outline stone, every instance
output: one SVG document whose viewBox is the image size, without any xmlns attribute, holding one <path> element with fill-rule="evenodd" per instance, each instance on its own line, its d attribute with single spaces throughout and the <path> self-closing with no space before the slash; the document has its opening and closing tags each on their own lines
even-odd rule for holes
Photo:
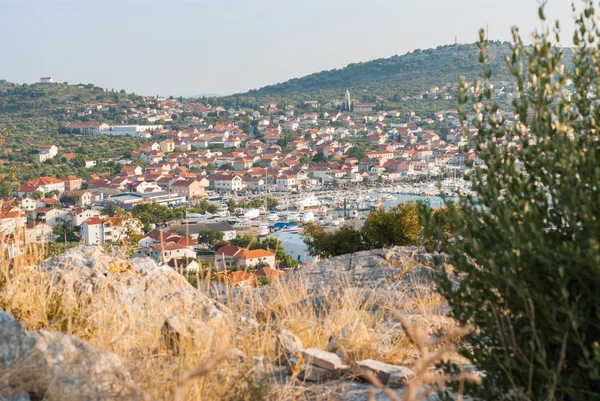
<svg viewBox="0 0 600 401">
<path fill-rule="evenodd" d="M 27 400 L 31 397 L 47 401 L 78 400 L 95 401 L 115 399 L 126 401 L 137 401 L 143 399 L 143 394 L 137 389 L 124 365 L 117 355 L 99 350 L 72 336 L 42 330 L 25 333 L 18 321 L 5 312 L 0 312 L 0 342 L 2 353 L 2 367 L 4 383 L 0 382 L 1 396 L 12 401 Z"/>
<path fill-rule="evenodd" d="M 393 380 L 393 383 L 395 387 L 403 386 L 407 381 L 414 377 L 414 372 L 411 370 L 402 366 L 388 364 L 378 361 L 369 359 L 367 360 L 360 361 L 356 364 L 359 369 L 359 377 L 360 375 L 360 371 L 365 370 L 375 374 L 380 381 L 384 384 L 392 386 L 390 382 L 392 375 L 396 374 Z"/>
<path fill-rule="evenodd" d="M 309 348 L 299 351 L 303 359 L 306 363 L 314 366 L 332 371 L 338 371 L 343 372 L 347 371 L 349 367 L 343 363 L 340 357 L 334 353 L 328 352 L 320 349 L 314 348 Z"/>
<path fill-rule="evenodd" d="M 161 330 L 161 335 L 167 347 L 177 353 L 178 353 L 181 347 L 184 342 L 192 343 L 196 340 L 211 341 L 210 337 L 213 331 L 203 322 L 197 319 L 185 320 L 182 319 L 178 316 L 172 316 L 166 319 Z"/>
<path fill-rule="evenodd" d="M 290 356 L 295 356 L 300 352 L 303 347 L 301 340 L 293 333 L 287 330 L 281 330 L 276 339 L 276 354 L 284 354 Z"/>
<path fill-rule="evenodd" d="M 409 380 L 411 380 L 415 376 L 414 372 L 410 369 L 402 366 L 397 366 L 402 369 L 393 372 L 390 376 L 387 382 L 387 385 L 392 388 L 400 388 L 405 386 Z"/>
<path fill-rule="evenodd" d="M 342 371 L 325 369 L 311 364 L 304 364 L 301 371 L 297 374 L 299 379 L 313 382 L 319 382 L 323 381 L 336 380 L 340 378 L 342 373 Z"/>
<path fill-rule="evenodd" d="M 166 319 L 171 316 L 179 315 L 185 310 L 186 318 L 197 319 L 207 322 L 214 319 L 218 320 L 231 316 L 231 311 L 224 305 L 215 301 L 197 290 L 180 274 L 168 266 L 159 266 L 150 258 L 130 258 L 116 248 L 105 252 L 101 247 L 89 246 L 78 246 L 45 261 L 40 267 L 54 285 L 63 289 L 68 295 L 72 294 L 83 302 L 90 301 L 100 309 L 108 305 L 118 306 L 116 313 L 125 305 L 130 311 L 124 316 L 145 316 L 149 310 L 155 316 L 158 312 Z M 129 324 L 143 323 L 133 321 Z"/>
</svg>

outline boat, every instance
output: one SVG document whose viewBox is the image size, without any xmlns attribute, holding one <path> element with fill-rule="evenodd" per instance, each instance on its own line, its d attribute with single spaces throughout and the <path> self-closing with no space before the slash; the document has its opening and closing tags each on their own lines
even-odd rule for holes
<svg viewBox="0 0 600 401">
<path fill-rule="evenodd" d="M 308 212 L 304 212 L 301 218 L 301 222 L 306 224 L 307 223 L 313 222 L 315 220 L 315 216 L 313 212 L 307 211 Z"/>
<path fill-rule="evenodd" d="M 258 236 L 265 236 L 269 235 L 270 231 L 269 226 L 268 224 L 260 224 L 258 227 Z"/>
<path fill-rule="evenodd" d="M 279 220 L 279 216 L 278 214 L 274 212 L 270 212 L 267 217 L 267 220 L 270 221 L 275 221 Z"/>
<path fill-rule="evenodd" d="M 351 210 L 350 212 L 349 210 L 348 216 L 349 218 L 354 219 L 358 218 L 359 216 L 359 214 L 357 210 Z"/>
<path fill-rule="evenodd" d="M 295 202 L 294 205 L 299 208 L 301 209 L 317 207 L 321 206 L 321 201 L 320 201 L 313 195 L 314 196 L 309 196 L 301 199 Z"/>
<path fill-rule="evenodd" d="M 289 231 L 292 229 L 298 229 L 298 225 L 296 223 L 288 222 L 278 222 L 273 225 L 273 229 L 276 231 L 284 230 Z"/>
<path fill-rule="evenodd" d="M 259 209 L 249 209 L 244 212 L 243 217 L 247 219 L 254 219 L 259 217 L 260 216 L 260 212 Z"/>
<path fill-rule="evenodd" d="M 217 215 L 221 217 L 226 217 L 230 215 L 227 205 L 222 205 L 218 208 L 217 213 Z"/>
<path fill-rule="evenodd" d="M 297 223 L 300 219 L 300 217 L 299 213 L 295 212 L 282 212 L 284 213 L 280 213 L 281 218 L 286 221 L 293 223 Z"/>
</svg>

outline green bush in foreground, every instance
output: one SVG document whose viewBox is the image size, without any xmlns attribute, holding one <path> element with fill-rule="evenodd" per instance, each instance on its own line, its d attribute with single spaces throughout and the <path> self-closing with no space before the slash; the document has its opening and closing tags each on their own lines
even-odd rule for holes
<svg viewBox="0 0 600 401">
<path fill-rule="evenodd" d="M 473 94 L 467 96 L 468 86 L 461 81 L 460 106 L 462 112 L 474 111 L 482 116 L 477 133 L 471 140 L 485 167 L 474 171 L 471 177 L 476 198 L 462 197 L 459 201 L 461 216 L 449 208 L 447 217 L 453 233 L 452 240 L 446 239 L 440 229 L 437 234 L 443 251 L 451 255 L 451 261 L 461 279 L 457 284 L 444 275 L 437 278 L 440 290 L 447 300 L 453 316 L 463 325 L 473 324 L 477 329 L 462 352 L 469 360 L 486 373 L 482 386 L 471 385 L 467 393 L 486 400 L 600 400 L 600 234 L 600 110 L 595 99 L 600 98 L 600 47 L 594 7 L 591 1 L 585 1 L 585 11 L 576 18 L 574 70 L 563 67 L 563 52 L 569 51 L 556 45 L 552 37 L 559 43 L 558 23 L 551 32 L 534 33 L 533 47 L 524 46 L 516 29 L 508 63 L 518 84 L 520 97 L 513 102 L 517 123 L 511 124 L 499 119 L 489 84 L 489 72 L 473 85 Z M 485 43 L 482 32 L 482 60 L 485 64 Z M 466 104 L 473 105 L 473 110 L 466 110 Z M 544 20 L 542 7 L 539 17 Z"/>
</svg>

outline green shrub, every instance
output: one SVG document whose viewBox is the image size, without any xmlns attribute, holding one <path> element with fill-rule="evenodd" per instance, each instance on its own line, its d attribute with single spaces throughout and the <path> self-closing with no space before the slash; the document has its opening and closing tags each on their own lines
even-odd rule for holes
<svg viewBox="0 0 600 401">
<path fill-rule="evenodd" d="M 439 289 L 451 308 L 451 315 L 464 325 L 473 324 L 477 329 L 461 353 L 486 374 L 482 385 L 469 389 L 481 400 L 591 400 L 600 398 L 600 152 L 599 130 L 600 112 L 595 99 L 600 93 L 600 51 L 593 4 L 586 0 L 585 11 L 576 20 L 574 59 L 574 70 L 563 68 L 563 52 L 570 51 L 556 46 L 547 33 L 533 34 L 533 46 L 524 46 L 516 29 L 508 63 L 519 89 L 519 98 L 513 102 L 517 123 L 511 124 L 499 119 L 486 71 L 470 96 L 463 81 L 460 86 L 460 110 L 464 114 L 471 110 L 482 115 L 477 134 L 470 139 L 485 168 L 474 169 L 471 178 L 476 197 L 462 197 L 459 201 L 461 216 L 450 207 L 445 216 L 454 235 L 450 242 L 439 229 L 437 233 L 443 251 L 448 253 L 460 279 L 458 285 L 449 277 L 441 275 L 437 279 Z M 482 32 L 482 61 L 485 62 L 485 43 Z M 430 224 L 432 217 L 425 213 L 424 217 Z M 556 30 L 551 36 L 560 39 Z"/>
<path fill-rule="evenodd" d="M 401 203 L 387 211 L 382 207 L 370 213 L 361 231 L 364 239 L 369 248 L 380 248 L 394 245 L 399 246 L 420 245 L 422 242 L 422 233 L 423 227 L 420 220 L 417 203 L 412 201 Z"/>
</svg>

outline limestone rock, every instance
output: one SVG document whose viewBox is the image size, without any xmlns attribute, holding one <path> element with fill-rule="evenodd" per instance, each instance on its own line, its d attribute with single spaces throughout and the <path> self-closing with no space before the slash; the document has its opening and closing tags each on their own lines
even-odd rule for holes
<svg viewBox="0 0 600 401">
<path fill-rule="evenodd" d="M 338 380 L 341 376 L 342 372 L 338 370 L 331 370 L 323 368 L 310 364 L 304 364 L 301 371 L 299 372 L 298 377 L 299 379 L 314 382 L 319 382 L 331 380 Z"/>
<path fill-rule="evenodd" d="M 343 363 L 339 356 L 334 353 L 324 351 L 320 349 L 314 348 L 309 348 L 299 351 L 302 357 L 306 363 L 314 366 L 332 371 L 338 371 L 344 373 L 348 370 L 348 366 Z"/>
<path fill-rule="evenodd" d="M 403 386 L 409 380 L 414 376 L 414 372 L 411 370 L 402 366 L 388 364 L 378 361 L 369 359 L 357 362 L 357 367 L 361 370 L 369 371 L 376 375 L 381 382 L 390 386 L 397 387 Z"/>
<path fill-rule="evenodd" d="M 37 399 L 43 399 L 47 401 L 78 400 L 96 401 L 113 399 L 127 401 L 142 400 L 142 394 L 135 386 L 121 361 L 117 355 L 99 350 L 74 337 L 42 330 L 25 333 L 17 320 L 7 313 L 0 313 L 0 333 L 10 336 L 0 335 L 2 353 L 3 373 L 0 383 L 0 397 L 7 397 L 11 400 L 27 400 L 25 393 L 31 394 Z"/>
<path fill-rule="evenodd" d="M 390 376 L 387 382 L 387 385 L 392 388 L 400 388 L 405 386 L 409 380 L 411 380 L 415 375 L 411 369 L 404 367 L 399 366 L 400 370 L 394 371 Z"/>
<path fill-rule="evenodd" d="M 89 246 L 80 246 L 71 249 L 64 253 L 49 259 L 40 266 L 46 273 L 55 286 L 63 287 L 66 292 L 74 292 L 76 297 L 83 298 L 88 297 L 101 307 L 106 305 L 125 306 L 130 309 L 131 315 L 146 315 L 146 311 L 151 310 L 153 314 L 160 313 L 166 318 L 175 315 L 180 315 L 183 311 L 191 318 L 207 321 L 231 315 L 231 310 L 201 293 L 180 274 L 168 266 L 159 266 L 151 258 L 130 258 L 115 249 L 106 251 L 99 247 Z"/>
<path fill-rule="evenodd" d="M 184 342 L 192 343 L 196 340 L 211 341 L 210 338 L 212 331 L 208 325 L 197 319 L 184 320 L 178 316 L 172 316 L 166 319 L 161 330 L 162 337 L 168 347 L 173 351 L 178 352 Z"/>
<path fill-rule="evenodd" d="M 276 343 L 276 354 L 285 354 L 290 356 L 294 356 L 298 354 L 303 347 L 301 340 L 293 333 L 287 330 L 281 330 L 277 336 Z"/>
</svg>

